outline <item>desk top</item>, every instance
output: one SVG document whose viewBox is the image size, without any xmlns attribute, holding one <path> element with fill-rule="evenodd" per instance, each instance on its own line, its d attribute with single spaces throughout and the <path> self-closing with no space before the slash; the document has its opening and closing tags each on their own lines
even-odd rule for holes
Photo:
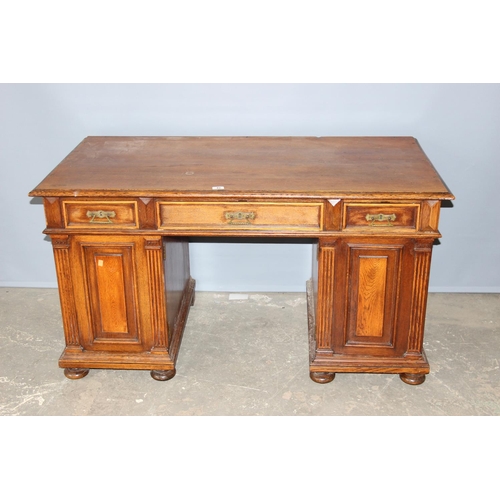
<svg viewBox="0 0 500 500">
<path fill-rule="evenodd" d="M 337 198 L 341 197 L 435 199 L 450 199 L 454 198 L 415 139 L 410 137 L 112 137 L 86 137 L 32 192 L 29 196 L 175 196 L 207 196 L 228 197 L 242 195 L 250 197 Z"/>
</svg>

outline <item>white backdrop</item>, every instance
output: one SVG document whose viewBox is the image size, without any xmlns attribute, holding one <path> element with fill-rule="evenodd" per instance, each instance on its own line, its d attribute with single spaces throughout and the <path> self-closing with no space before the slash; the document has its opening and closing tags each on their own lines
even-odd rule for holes
<svg viewBox="0 0 500 500">
<path fill-rule="evenodd" d="M 91 135 L 407 135 L 416 137 L 456 198 L 452 207 L 441 211 L 441 245 L 435 246 L 431 274 L 431 291 L 500 292 L 500 227 L 496 204 L 500 183 L 500 85 L 494 84 L 1 84 L 0 89 L 0 286 L 56 287 L 51 245 L 41 233 L 45 225 L 43 207 L 38 200 L 30 201 L 26 194 L 85 137 Z M 308 244 L 197 242 L 191 244 L 191 266 L 198 290 L 251 291 L 303 291 L 310 275 L 311 249 Z"/>
</svg>

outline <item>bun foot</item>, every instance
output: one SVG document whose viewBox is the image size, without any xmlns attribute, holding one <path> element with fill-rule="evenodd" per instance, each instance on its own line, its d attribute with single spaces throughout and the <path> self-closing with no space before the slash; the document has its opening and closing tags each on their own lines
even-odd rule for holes
<svg viewBox="0 0 500 500">
<path fill-rule="evenodd" d="M 89 369 L 75 368 L 65 368 L 64 371 L 64 375 L 68 378 L 74 380 L 83 378 L 89 373 Z"/>
<path fill-rule="evenodd" d="M 403 373 L 400 376 L 401 380 L 407 384 L 412 385 L 418 385 L 422 384 L 425 380 L 426 377 L 425 374 Z"/>
<path fill-rule="evenodd" d="M 152 378 L 158 381 L 165 381 L 169 380 L 174 377 L 176 373 L 176 372 L 175 368 L 171 370 L 153 370 L 150 372 Z"/>
<path fill-rule="evenodd" d="M 335 373 L 327 372 L 310 372 L 310 378 L 315 382 L 321 384 L 325 384 L 331 382 L 335 377 Z"/>
</svg>

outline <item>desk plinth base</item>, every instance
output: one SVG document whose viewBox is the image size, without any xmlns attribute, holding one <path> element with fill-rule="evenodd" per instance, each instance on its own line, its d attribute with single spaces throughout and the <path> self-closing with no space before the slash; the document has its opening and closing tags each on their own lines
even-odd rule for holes
<svg viewBox="0 0 500 500">
<path fill-rule="evenodd" d="M 89 373 L 89 369 L 75 368 L 65 368 L 64 373 L 66 377 L 73 380 L 78 379 L 84 378 Z"/>
<path fill-rule="evenodd" d="M 315 383 L 325 384 L 334 380 L 336 373 L 376 373 L 399 374 L 402 381 L 410 385 L 419 385 L 425 381 L 425 375 L 431 371 L 423 348 L 420 354 L 405 355 L 401 357 L 363 356 L 330 353 L 326 354 L 316 351 L 316 315 L 314 299 L 314 292 L 312 280 L 309 280 L 306 285 L 307 297 L 308 321 L 310 356 L 310 377 Z"/>
<path fill-rule="evenodd" d="M 424 351 L 421 358 L 409 360 L 405 358 L 366 358 L 350 359 L 342 356 L 342 359 L 333 357 L 327 360 L 314 360 L 310 365 L 310 378 L 315 382 L 324 384 L 330 382 L 334 379 L 336 373 L 376 373 L 399 374 L 402 381 L 410 385 L 417 385 L 422 384 L 425 380 L 425 375 L 429 373 L 430 369 Z"/>
</svg>

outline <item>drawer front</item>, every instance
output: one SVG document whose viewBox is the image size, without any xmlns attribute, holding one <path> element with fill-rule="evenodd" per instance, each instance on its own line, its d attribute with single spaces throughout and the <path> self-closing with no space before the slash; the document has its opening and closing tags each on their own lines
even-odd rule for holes
<svg viewBox="0 0 500 500">
<path fill-rule="evenodd" d="M 70 201 L 63 201 L 63 209 L 65 226 L 69 228 L 80 228 L 103 229 L 107 230 L 115 228 L 138 228 L 138 213 L 137 202 L 133 201 L 106 201 L 100 202 Z"/>
<path fill-rule="evenodd" d="M 418 223 L 420 212 L 420 204 L 388 204 L 384 203 L 376 204 L 350 203 L 345 203 L 343 214 L 343 229 L 356 229 L 363 228 L 375 230 L 379 228 L 386 229 L 397 229 L 416 230 L 418 227 Z"/>
<path fill-rule="evenodd" d="M 291 230 L 318 231 L 322 230 L 323 203 L 259 203 L 237 202 L 233 203 L 203 202 L 196 203 L 186 202 L 158 202 L 159 227 L 168 229 L 181 230 L 210 229 L 230 231 L 253 230 L 263 230 L 284 231 Z"/>
</svg>

